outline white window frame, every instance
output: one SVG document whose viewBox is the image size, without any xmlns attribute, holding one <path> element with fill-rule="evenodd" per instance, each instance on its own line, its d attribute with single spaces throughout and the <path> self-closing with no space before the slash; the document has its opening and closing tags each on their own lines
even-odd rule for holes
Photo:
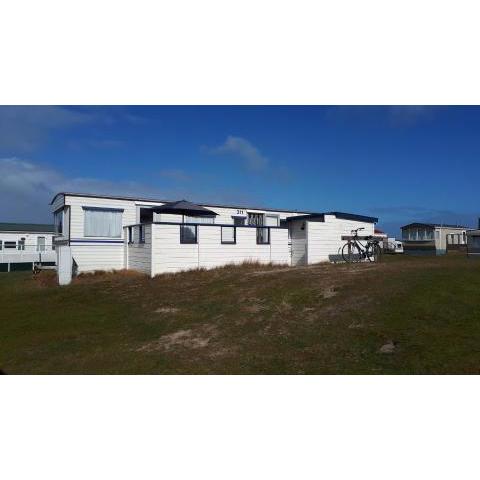
<svg viewBox="0 0 480 480">
<path fill-rule="evenodd" d="M 37 239 L 37 244 L 36 246 L 37 252 L 45 252 L 46 250 L 46 237 L 44 236 L 38 236 Z M 44 240 L 43 241 L 43 245 L 40 244 L 40 239 Z M 44 248 L 41 248 L 42 247 Z"/>
<path fill-rule="evenodd" d="M 84 216 L 84 237 L 93 238 L 113 238 L 117 239 L 122 238 L 123 232 L 123 215 L 124 209 L 103 207 L 83 206 Z M 94 235 L 89 232 L 87 235 L 87 227 L 86 216 L 89 211 L 103 212 L 107 213 L 108 212 L 114 212 L 120 214 L 120 224 L 118 230 L 118 235 Z"/>
</svg>

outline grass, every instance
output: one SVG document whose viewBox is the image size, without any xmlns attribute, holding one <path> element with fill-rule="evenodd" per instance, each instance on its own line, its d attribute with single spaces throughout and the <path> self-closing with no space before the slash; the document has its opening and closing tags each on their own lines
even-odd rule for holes
<svg viewBox="0 0 480 480">
<path fill-rule="evenodd" d="M 480 373 L 480 262 L 459 255 L 440 257 L 389 257 L 379 265 L 319 265 L 296 268 L 248 265 L 159 276 L 153 279 L 132 272 L 102 273 L 81 276 L 69 287 L 56 287 L 52 272 L 43 272 L 37 277 L 21 272 L 0 275 L 0 302 L 2 309 L 0 324 L 0 369 L 9 374 L 83 373 L 238 374 L 441 374 Z M 392 353 L 381 353 L 379 348 L 388 343 L 395 345 Z"/>
</svg>

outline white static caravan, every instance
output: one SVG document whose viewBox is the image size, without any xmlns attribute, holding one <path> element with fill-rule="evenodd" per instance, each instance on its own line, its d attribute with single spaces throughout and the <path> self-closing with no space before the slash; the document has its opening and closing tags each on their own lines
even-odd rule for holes
<svg viewBox="0 0 480 480">
<path fill-rule="evenodd" d="M 480 218 L 479 220 L 478 229 L 474 229 L 466 231 L 467 241 L 467 253 L 469 257 L 480 258 Z"/>
<path fill-rule="evenodd" d="M 53 247 L 54 226 L 46 224 L 6 223 L 0 223 L 0 271 L 9 272 L 14 270 L 27 269 L 31 269 L 35 264 L 50 265 L 54 265 L 56 257 Z"/>
<path fill-rule="evenodd" d="M 424 223 L 412 223 L 401 227 L 404 251 L 412 253 L 429 253 L 439 255 L 445 254 L 449 251 L 456 250 L 465 250 L 467 246 L 467 229 L 465 226 L 455 225 Z"/>
<path fill-rule="evenodd" d="M 55 242 L 59 260 L 61 254 L 64 261 L 59 261 L 59 272 L 70 255 L 73 268 L 73 274 L 98 270 L 115 270 L 127 268 L 137 269 L 153 275 L 162 271 L 178 271 L 201 266 L 215 266 L 246 260 L 264 262 L 290 263 L 288 254 L 278 258 L 276 244 L 278 235 L 286 237 L 284 250 L 288 252 L 288 233 L 285 222 L 288 217 L 307 213 L 294 211 L 253 208 L 241 206 L 203 205 L 213 212 L 215 218 L 190 216 L 173 212 L 155 212 L 154 209 L 172 203 L 167 201 L 127 197 L 69 193 L 58 193 L 51 202 L 56 232 Z M 197 225 L 197 245 L 180 242 L 181 224 Z M 236 227 L 236 243 L 220 242 L 216 244 L 217 251 L 206 255 L 213 247 L 207 244 L 232 233 L 221 227 Z M 267 240 L 274 243 L 261 243 L 263 239 L 256 240 L 257 227 L 272 233 Z M 152 249 L 152 239 L 155 258 L 147 266 L 145 259 L 148 249 Z M 160 245 L 157 240 L 161 240 L 162 249 L 159 254 L 156 249 Z M 168 261 L 160 260 L 168 250 Z"/>
<path fill-rule="evenodd" d="M 378 218 L 339 212 L 330 212 L 322 214 L 312 214 L 290 217 L 288 221 L 291 240 L 291 265 L 307 265 L 321 262 L 336 261 L 342 261 L 341 250 L 345 242 L 341 236 L 350 235 L 353 230 L 360 228 L 359 235 L 364 236 L 373 236 Z"/>
<path fill-rule="evenodd" d="M 73 267 L 73 273 L 130 268 L 144 272 L 152 276 L 165 272 L 175 272 L 199 267 L 210 268 L 227 264 L 248 261 L 294 265 L 303 264 L 295 257 L 304 255 L 309 263 L 331 260 L 342 243 L 341 236 L 360 226 L 365 228 L 365 234 L 373 234 L 375 218 L 337 213 L 321 214 L 323 225 L 319 225 L 319 214 L 289 210 L 279 210 L 220 205 L 192 205 L 209 210 L 210 214 L 183 211 L 179 206 L 190 202 L 175 202 L 127 197 L 105 196 L 71 193 L 58 193 L 51 202 L 54 214 L 57 236 L 54 241 L 58 247 L 59 273 L 65 271 L 65 262 L 71 262 L 66 271 Z M 299 248 L 300 232 L 304 223 L 313 224 L 309 229 L 308 242 L 303 242 L 303 254 Z M 291 218 L 305 216 L 302 222 L 290 223 Z"/>
</svg>

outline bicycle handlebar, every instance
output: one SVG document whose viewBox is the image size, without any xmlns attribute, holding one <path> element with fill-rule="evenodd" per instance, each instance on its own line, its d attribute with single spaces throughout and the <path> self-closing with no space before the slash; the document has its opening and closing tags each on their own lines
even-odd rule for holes
<svg viewBox="0 0 480 480">
<path fill-rule="evenodd" d="M 358 231 L 366 229 L 364 227 L 360 227 L 360 228 L 355 229 L 350 232 L 353 234 L 358 234 Z"/>
</svg>

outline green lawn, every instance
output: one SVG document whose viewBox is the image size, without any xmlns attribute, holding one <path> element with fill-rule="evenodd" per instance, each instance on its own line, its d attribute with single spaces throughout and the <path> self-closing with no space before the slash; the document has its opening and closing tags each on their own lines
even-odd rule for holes
<svg viewBox="0 0 480 480">
<path fill-rule="evenodd" d="M 285 373 L 291 374 L 374 373 L 480 373 L 480 261 L 468 260 L 463 254 L 440 257 L 388 257 L 379 265 L 321 265 L 299 268 L 282 268 L 251 265 L 160 276 L 152 279 L 130 272 L 81 276 L 69 287 L 56 288 L 51 272 L 44 272 L 35 278 L 29 273 L 0 274 L 0 367 L 7 374 L 44 373 Z M 396 344 L 392 353 L 380 353 L 380 347 L 389 342 Z"/>
</svg>

